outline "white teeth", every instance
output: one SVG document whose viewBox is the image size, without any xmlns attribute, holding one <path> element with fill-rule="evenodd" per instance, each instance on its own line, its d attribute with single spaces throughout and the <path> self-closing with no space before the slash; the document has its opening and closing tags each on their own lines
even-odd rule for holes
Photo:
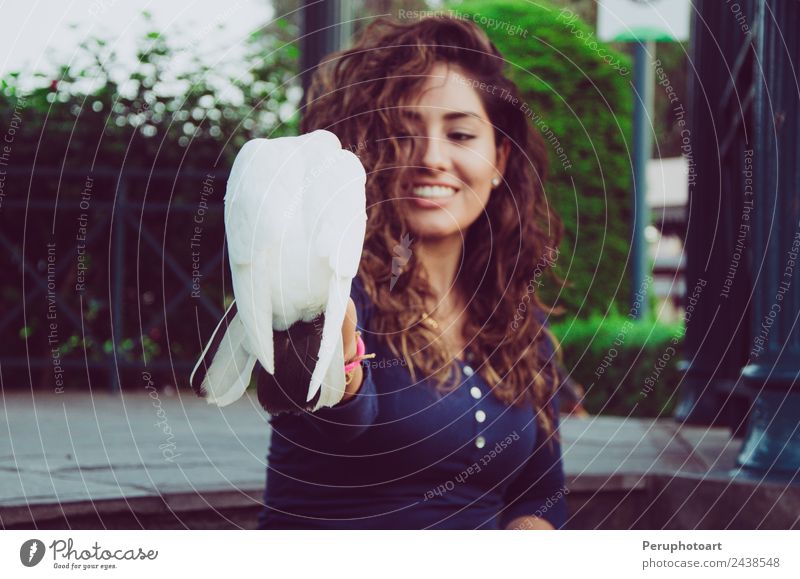
<svg viewBox="0 0 800 579">
<path fill-rule="evenodd" d="M 455 194 L 455 190 L 449 187 L 443 186 L 422 186 L 413 188 L 413 193 L 415 196 L 427 198 L 438 198 L 449 197 Z"/>
</svg>

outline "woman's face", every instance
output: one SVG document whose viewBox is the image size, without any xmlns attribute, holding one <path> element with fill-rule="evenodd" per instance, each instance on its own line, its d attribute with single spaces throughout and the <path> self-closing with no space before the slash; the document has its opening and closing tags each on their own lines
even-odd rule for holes
<svg viewBox="0 0 800 579">
<path fill-rule="evenodd" d="M 510 146 L 506 140 L 498 150 L 494 136 L 494 130 L 480 98 L 467 74 L 458 67 L 441 63 L 432 68 L 421 91 L 404 109 L 404 114 L 414 120 L 416 144 L 423 149 L 420 167 L 413 167 L 410 173 L 412 182 L 407 184 L 409 193 L 402 202 L 406 204 L 411 226 L 417 236 L 423 238 L 462 237 L 485 208 L 493 188 L 492 179 L 501 181 Z"/>
</svg>

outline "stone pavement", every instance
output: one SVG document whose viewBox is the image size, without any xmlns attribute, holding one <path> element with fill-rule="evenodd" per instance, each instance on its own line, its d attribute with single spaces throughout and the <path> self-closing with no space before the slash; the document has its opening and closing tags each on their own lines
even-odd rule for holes
<svg viewBox="0 0 800 579">
<path fill-rule="evenodd" d="M 226 408 L 213 407 L 191 394 L 151 397 L 145 394 L 97 395 L 11 392 L 2 395 L 0 414 L 0 528 L 252 528 L 261 501 L 270 435 L 267 415 L 251 395 Z M 764 508 L 772 518 L 755 519 L 753 527 L 788 528 L 800 521 L 800 495 L 796 486 L 743 481 L 732 486 L 730 472 L 741 442 L 730 439 L 727 429 L 680 428 L 670 419 L 649 420 L 608 417 L 562 419 L 562 449 L 568 486 L 572 528 L 664 527 L 665 515 L 654 511 L 654 497 L 676 511 L 687 511 L 692 517 L 669 515 L 669 525 L 697 527 L 697 514 L 710 513 L 705 503 L 692 504 L 691 496 L 709 498 L 697 490 L 697 483 L 718 485 L 716 497 L 734 488 L 751 499 L 758 493 L 767 497 Z M 730 506 L 723 503 L 705 525 L 746 529 L 749 523 L 730 517 Z M 680 481 L 680 501 L 663 491 Z M 785 504 L 776 511 L 769 508 L 769 497 Z"/>
</svg>

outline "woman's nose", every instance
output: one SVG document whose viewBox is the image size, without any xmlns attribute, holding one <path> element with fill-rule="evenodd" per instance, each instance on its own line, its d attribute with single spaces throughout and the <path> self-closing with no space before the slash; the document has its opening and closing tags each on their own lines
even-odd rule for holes
<svg viewBox="0 0 800 579">
<path fill-rule="evenodd" d="M 430 136 L 425 138 L 424 146 L 425 150 L 423 158 L 423 164 L 426 168 L 434 170 L 439 170 L 443 171 L 449 169 L 449 158 L 446 153 L 444 143 L 440 137 Z"/>
</svg>

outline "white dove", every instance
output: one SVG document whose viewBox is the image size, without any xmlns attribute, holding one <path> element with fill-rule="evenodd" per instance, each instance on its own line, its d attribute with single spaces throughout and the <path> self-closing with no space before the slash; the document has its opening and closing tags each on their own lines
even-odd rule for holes
<svg viewBox="0 0 800 579">
<path fill-rule="evenodd" d="M 225 226 L 235 300 L 213 333 L 190 377 L 191 384 L 212 344 L 219 344 L 201 386 L 209 403 L 225 406 L 240 398 L 248 386 L 256 360 L 271 374 L 275 374 L 273 330 L 285 330 L 298 321 L 309 322 L 324 312 L 324 323 L 318 359 L 311 378 L 306 401 L 310 401 L 321 388 L 320 396 L 313 410 L 334 405 L 343 398 L 345 387 L 343 344 L 341 332 L 353 278 L 357 272 L 363 246 L 366 227 L 365 171 L 357 156 L 342 148 L 337 136 L 325 130 L 318 130 L 305 135 L 272 139 L 255 139 L 246 143 L 236 157 L 228 181 L 225 199 Z M 221 330 L 225 333 L 219 340 L 215 337 Z"/>
</svg>

